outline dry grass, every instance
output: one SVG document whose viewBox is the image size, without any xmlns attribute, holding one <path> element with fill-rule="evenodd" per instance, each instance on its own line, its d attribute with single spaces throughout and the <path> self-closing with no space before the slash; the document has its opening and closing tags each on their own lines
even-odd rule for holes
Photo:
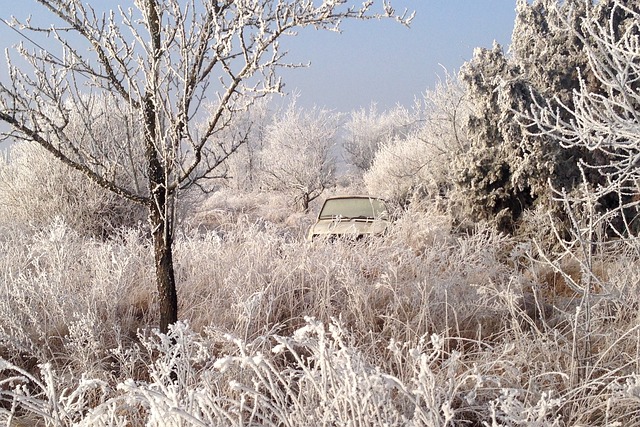
<svg viewBox="0 0 640 427">
<path fill-rule="evenodd" d="M 456 235 L 447 216 L 433 211 L 413 209 L 400 217 L 387 237 L 372 240 L 304 243 L 302 235 L 311 218 L 289 212 L 283 199 L 244 197 L 211 199 L 176 241 L 175 254 L 181 321 L 172 339 L 154 334 L 155 300 L 151 254 L 145 237 L 136 231 L 123 232 L 104 242 L 78 235 L 58 220 L 45 229 L 31 230 L 25 226 L 4 228 L 1 240 L 0 356 L 5 360 L 0 378 L 0 421 L 17 424 L 12 414 L 48 420 L 45 425 L 299 425 L 313 419 L 317 425 L 469 425 L 624 425 L 634 425 L 640 401 L 640 331 L 637 318 L 639 273 L 634 253 L 617 251 L 593 269 L 609 297 L 592 298 L 587 322 L 579 294 L 564 282 L 568 276 L 580 284 L 582 272 L 570 263 L 562 266 L 564 275 L 523 258 L 522 244 L 483 226 L 468 235 Z"/>
</svg>

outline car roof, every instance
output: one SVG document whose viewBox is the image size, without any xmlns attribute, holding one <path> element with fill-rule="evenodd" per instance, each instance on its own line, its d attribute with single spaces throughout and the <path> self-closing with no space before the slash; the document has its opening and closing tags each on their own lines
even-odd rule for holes
<svg viewBox="0 0 640 427">
<path fill-rule="evenodd" d="M 325 199 L 326 200 L 336 199 L 340 199 L 359 198 L 370 199 L 385 200 L 379 197 L 366 195 L 338 195 L 336 196 L 330 196 Z"/>
</svg>

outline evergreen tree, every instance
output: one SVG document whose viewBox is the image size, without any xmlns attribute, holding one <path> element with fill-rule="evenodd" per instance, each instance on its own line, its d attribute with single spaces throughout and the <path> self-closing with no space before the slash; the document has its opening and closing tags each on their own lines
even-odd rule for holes
<svg viewBox="0 0 640 427">
<path fill-rule="evenodd" d="M 587 5 L 579 0 L 536 0 L 532 3 L 522 0 L 517 2 L 517 15 L 508 55 L 498 44 L 491 49 L 477 49 L 472 59 L 461 68 L 460 78 L 466 86 L 472 110 L 468 125 L 470 148 L 455 164 L 455 180 L 466 211 L 461 211 L 461 216 L 475 220 L 494 219 L 501 230 L 513 232 L 523 212 L 539 203 L 549 204 L 550 182 L 556 187 L 570 190 L 581 181 L 577 162 L 585 153 L 578 148 L 567 150 L 522 117 L 522 113 L 541 100 L 570 105 L 573 91 L 579 86 L 579 72 L 590 82 L 588 60 L 579 30 Z"/>
</svg>

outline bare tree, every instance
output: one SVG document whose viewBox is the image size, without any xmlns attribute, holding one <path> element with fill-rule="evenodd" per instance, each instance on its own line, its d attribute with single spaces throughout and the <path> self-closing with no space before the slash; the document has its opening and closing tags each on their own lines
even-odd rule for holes
<svg viewBox="0 0 640 427">
<path fill-rule="evenodd" d="M 272 124 L 267 127 L 265 147 L 262 153 L 262 167 L 264 174 L 263 182 L 268 188 L 282 191 L 293 192 L 296 202 L 305 213 L 309 207 L 309 203 L 319 197 L 326 188 L 334 182 L 336 159 L 332 152 L 335 147 L 337 131 L 339 127 L 340 114 L 315 108 L 305 111 L 292 102 L 282 114 L 275 116 Z"/>
<path fill-rule="evenodd" d="M 230 188 L 247 192 L 258 190 L 260 185 L 260 156 L 265 144 L 265 132 L 272 114 L 269 108 L 269 99 L 264 98 L 255 104 L 247 111 L 234 120 L 234 125 L 220 133 L 216 138 L 223 140 L 235 139 L 239 135 L 246 136 L 245 142 L 225 164 L 226 178 L 222 183 Z"/>
<path fill-rule="evenodd" d="M 15 23 L 26 31 L 45 32 L 57 42 L 62 54 L 56 56 L 44 50 L 30 51 L 21 46 L 17 48 L 20 60 L 8 59 L 9 79 L 0 84 L 0 119 L 12 127 L 3 136 L 34 141 L 48 150 L 59 160 L 76 169 L 101 186 L 121 196 L 146 206 L 153 237 L 160 316 L 159 324 L 162 331 L 177 320 L 177 298 L 173 263 L 174 211 L 178 193 L 192 185 L 218 177 L 218 167 L 243 144 L 243 137 L 228 141 L 214 140 L 214 136 L 230 124 L 236 114 L 249 108 L 256 99 L 282 90 L 282 83 L 277 74 L 279 68 L 289 66 L 277 42 L 284 37 L 296 35 L 295 29 L 311 26 L 317 29 L 338 31 L 344 19 L 362 19 L 396 15 L 387 1 L 383 1 L 383 13 L 372 13 L 373 0 L 354 7 L 348 0 L 186 0 L 135 0 L 132 7 L 102 13 L 80 0 L 36 0 L 54 15 L 58 24 L 41 29 L 29 22 Z M 117 177 L 126 166 L 113 169 L 101 151 L 88 148 L 101 145 L 91 122 L 83 122 L 84 137 L 80 139 L 68 126 L 72 114 L 84 114 L 105 93 L 116 98 L 132 120 L 142 123 L 140 135 L 132 139 L 140 144 L 145 187 L 139 190 L 126 185 Z M 407 24 L 412 17 L 405 14 L 395 18 Z M 207 102 L 212 105 L 205 118 L 201 113 Z M 196 124 L 203 119 L 205 126 Z"/>
</svg>

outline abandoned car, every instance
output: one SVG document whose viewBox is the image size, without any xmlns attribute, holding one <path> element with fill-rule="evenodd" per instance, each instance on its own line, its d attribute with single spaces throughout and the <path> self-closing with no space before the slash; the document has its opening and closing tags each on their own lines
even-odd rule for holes
<svg viewBox="0 0 640 427">
<path fill-rule="evenodd" d="M 343 237 L 357 239 L 365 236 L 380 235 L 386 231 L 389 224 L 389 216 L 385 202 L 379 198 L 367 196 L 335 196 L 326 199 L 318 215 L 316 222 L 310 227 L 307 237 L 307 241 L 312 241 L 319 238 L 330 238 Z"/>
</svg>

